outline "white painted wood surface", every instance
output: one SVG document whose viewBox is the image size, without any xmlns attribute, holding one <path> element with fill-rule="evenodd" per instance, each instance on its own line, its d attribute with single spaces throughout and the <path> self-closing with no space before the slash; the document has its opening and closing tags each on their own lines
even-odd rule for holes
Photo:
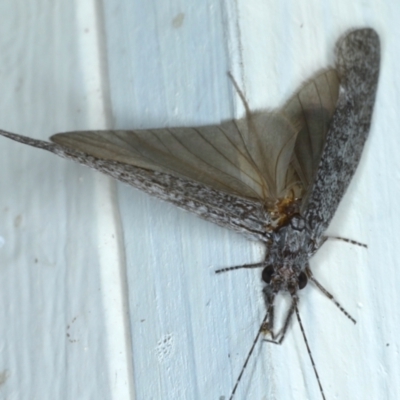
<svg viewBox="0 0 400 400">
<path fill-rule="evenodd" d="M 398 243 L 400 172 L 399 64 L 400 50 L 400 5 L 390 1 L 320 1 L 202 0 L 121 0 L 98 2 L 86 0 L 3 0 L 0 4 L 0 128 L 44 139 L 53 133 L 77 129 L 182 126 L 215 123 L 241 114 L 242 107 L 225 73 L 230 69 L 243 89 L 252 109 L 278 107 L 305 79 L 333 62 L 333 45 L 341 34 L 351 27 L 372 26 L 379 32 L 382 42 L 381 76 L 372 129 L 360 166 L 328 232 L 368 243 L 368 250 L 338 242 L 327 243 L 311 262 L 314 273 L 358 321 L 355 327 L 311 285 L 302 291 L 300 310 L 327 399 L 400 399 L 399 342 L 400 313 Z M 84 168 L 39 151 L 0 138 L 0 399 L 220 399 L 229 395 L 264 313 L 258 271 L 242 271 L 215 277 L 215 268 L 260 260 L 264 252 L 260 246 Z M 293 323 L 282 347 L 260 343 L 238 390 L 236 399 L 320 399 L 320 395 L 297 323 Z"/>
</svg>

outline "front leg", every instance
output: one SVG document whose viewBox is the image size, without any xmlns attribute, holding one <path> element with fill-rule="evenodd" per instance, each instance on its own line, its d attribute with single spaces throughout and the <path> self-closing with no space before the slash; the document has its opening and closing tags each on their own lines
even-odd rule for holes
<svg viewBox="0 0 400 400">
<path fill-rule="evenodd" d="M 276 344 L 281 344 L 283 341 L 289 325 L 292 316 L 297 305 L 298 300 L 297 296 L 292 296 L 292 302 L 287 314 L 285 320 L 283 327 L 275 334 L 274 327 L 274 306 L 275 294 L 270 292 L 265 287 L 264 293 L 264 297 L 267 310 L 267 318 L 262 327 L 262 331 L 266 334 L 270 335 L 271 339 L 265 339 L 265 341 Z"/>
</svg>

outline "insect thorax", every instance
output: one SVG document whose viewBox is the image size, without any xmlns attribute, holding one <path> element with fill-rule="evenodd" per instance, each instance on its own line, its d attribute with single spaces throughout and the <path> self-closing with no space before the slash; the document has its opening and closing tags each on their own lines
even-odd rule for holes
<svg viewBox="0 0 400 400">
<path fill-rule="evenodd" d="M 290 221 L 292 217 L 300 212 L 300 207 L 301 199 L 290 195 L 276 200 L 273 204 L 269 204 L 267 207 L 268 212 L 271 218 L 271 223 L 266 227 L 267 231 L 275 230 L 285 225 Z"/>
<path fill-rule="evenodd" d="M 266 259 L 265 263 L 266 267 L 262 274 L 262 278 L 267 284 L 267 288 L 273 293 L 277 293 L 280 291 L 288 291 L 293 295 L 298 289 L 302 289 L 306 285 L 307 281 L 304 270 L 308 264 L 309 254 L 309 248 L 311 241 L 311 236 L 305 220 L 300 214 L 296 214 L 284 225 L 274 231 L 272 235 L 273 240 L 268 247 Z"/>
</svg>

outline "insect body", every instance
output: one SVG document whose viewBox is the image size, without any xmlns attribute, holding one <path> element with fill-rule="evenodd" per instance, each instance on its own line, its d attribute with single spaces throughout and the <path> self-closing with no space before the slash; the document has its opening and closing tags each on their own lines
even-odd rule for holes
<svg viewBox="0 0 400 400">
<path fill-rule="evenodd" d="M 336 66 L 316 76 L 300 88 L 278 112 L 250 112 L 245 100 L 246 117 L 240 120 L 228 121 L 218 126 L 122 131 L 91 131 L 62 133 L 51 137 L 53 143 L 41 141 L 3 131 L 0 134 L 23 143 L 47 150 L 98 170 L 159 198 L 170 202 L 205 219 L 241 233 L 251 239 L 264 242 L 267 250 L 264 262 L 240 267 L 249 268 L 262 268 L 262 278 L 265 283 L 264 294 L 267 310 L 258 338 L 262 331 L 270 333 L 272 342 L 281 343 L 292 316 L 295 312 L 306 341 L 297 306 L 299 300 L 297 293 L 311 279 L 328 297 L 333 298 L 314 278 L 309 267 L 309 260 L 326 239 L 323 235 L 331 220 L 358 164 L 369 131 L 379 73 L 380 51 L 379 38 L 373 29 L 361 29 L 349 32 L 338 41 L 336 48 Z M 274 301 L 276 294 L 282 291 L 289 292 L 292 301 L 283 326 L 277 334 L 274 330 Z M 317 372 L 314 366 L 322 396 L 324 396 Z"/>
</svg>

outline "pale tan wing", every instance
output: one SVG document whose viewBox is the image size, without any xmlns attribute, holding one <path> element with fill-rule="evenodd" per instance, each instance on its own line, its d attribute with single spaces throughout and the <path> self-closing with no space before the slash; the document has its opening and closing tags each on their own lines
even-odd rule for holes
<svg viewBox="0 0 400 400">
<path fill-rule="evenodd" d="M 282 114 L 286 116 L 298 132 L 292 160 L 292 165 L 301 181 L 305 191 L 303 199 L 303 205 L 306 200 L 317 171 L 320 161 L 330 123 L 337 103 L 339 88 L 339 80 L 336 70 L 331 69 L 323 72 L 302 86 L 302 88 L 293 96 L 289 100 L 282 109 Z"/>
<path fill-rule="evenodd" d="M 328 71 L 314 79 L 300 89 L 279 112 L 260 112 L 252 113 L 249 118 L 225 122 L 218 126 L 206 126 L 194 128 L 177 128 L 123 131 L 91 131 L 57 134 L 51 138 L 55 143 L 84 152 L 97 158 L 119 162 L 190 179 L 226 193 L 252 199 L 257 199 L 268 205 L 286 196 L 290 190 L 298 197 L 302 196 L 309 185 L 320 156 L 327 128 L 326 116 L 332 113 L 323 107 L 332 105 L 330 89 L 330 77 L 332 73 Z"/>
<path fill-rule="evenodd" d="M 133 165 L 146 169 L 163 172 L 190 179 L 227 193 L 261 200 L 265 202 L 278 197 L 275 168 L 280 168 L 278 159 L 282 152 L 286 153 L 287 142 L 294 142 L 295 134 L 289 122 L 279 113 L 253 113 L 250 125 L 246 119 L 225 122 L 218 126 L 206 126 L 195 128 L 178 128 L 126 131 L 97 131 L 75 132 L 53 135 L 50 140 L 63 146 L 84 152 L 97 158 Z"/>
</svg>

